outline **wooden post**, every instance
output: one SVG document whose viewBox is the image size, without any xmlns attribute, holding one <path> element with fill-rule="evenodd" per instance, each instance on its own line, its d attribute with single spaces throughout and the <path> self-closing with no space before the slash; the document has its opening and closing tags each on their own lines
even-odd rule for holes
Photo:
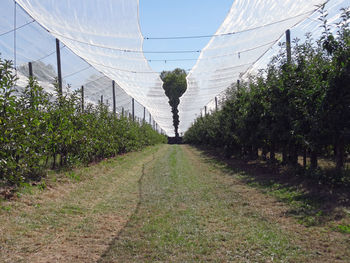
<svg viewBox="0 0 350 263">
<path fill-rule="evenodd" d="M 240 87 L 240 80 L 237 80 L 237 91 Z"/>
<path fill-rule="evenodd" d="M 32 66 L 32 62 L 28 62 L 29 72 L 29 77 L 32 78 L 33 78 L 33 71 Z"/>
<path fill-rule="evenodd" d="M 207 116 L 207 107 L 206 105 L 204 109 L 205 111 L 205 116 Z"/>
<path fill-rule="evenodd" d="M 287 57 L 287 62 L 290 63 L 291 61 L 291 40 L 290 31 L 289 29 L 285 31 L 286 35 L 286 41 Z"/>
<path fill-rule="evenodd" d="M 84 112 L 84 86 L 81 86 L 81 104 L 82 112 Z"/>
<path fill-rule="evenodd" d="M 216 96 L 215 98 L 215 109 L 217 112 L 218 108 L 218 100 Z"/>
<path fill-rule="evenodd" d="M 132 98 L 132 120 L 135 121 L 135 117 L 134 106 L 134 98 Z"/>
<path fill-rule="evenodd" d="M 103 95 L 101 95 L 101 105 L 103 105 Z"/>
<path fill-rule="evenodd" d="M 58 39 L 56 37 L 56 47 L 57 63 L 58 79 L 58 84 L 59 92 L 62 96 L 62 79 L 61 64 L 60 47 L 60 43 Z"/>
<path fill-rule="evenodd" d="M 113 91 L 112 89 L 113 93 L 113 113 L 116 114 L 116 104 L 115 89 L 115 82 L 113 79 L 112 83 L 112 87 Z"/>
</svg>

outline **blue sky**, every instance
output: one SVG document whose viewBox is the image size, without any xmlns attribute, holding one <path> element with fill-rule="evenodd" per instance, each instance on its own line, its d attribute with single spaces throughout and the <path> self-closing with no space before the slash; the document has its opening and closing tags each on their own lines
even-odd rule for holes
<svg viewBox="0 0 350 263">
<path fill-rule="evenodd" d="M 211 0 L 140 0 L 140 19 L 141 29 L 144 37 L 182 36 L 201 35 L 214 34 L 224 20 L 229 11 L 234 0 L 221 0 L 217 1 Z M 169 40 L 144 40 L 144 51 L 195 50 L 200 50 L 209 42 L 209 38 L 201 39 Z M 179 67 L 188 70 L 192 68 L 196 61 L 169 61 L 165 62 L 154 61 L 150 62 L 151 67 L 158 72 L 165 70 L 171 70 Z M 146 58 L 150 60 L 183 59 L 197 59 L 200 53 L 176 54 L 155 54 L 145 53 Z"/>
</svg>

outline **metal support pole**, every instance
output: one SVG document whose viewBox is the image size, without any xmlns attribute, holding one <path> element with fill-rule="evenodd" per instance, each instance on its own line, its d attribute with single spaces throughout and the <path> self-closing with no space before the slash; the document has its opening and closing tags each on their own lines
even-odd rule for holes
<svg viewBox="0 0 350 263">
<path fill-rule="evenodd" d="M 31 62 L 28 62 L 29 74 L 29 78 L 32 79 L 33 79 L 33 75 L 32 64 Z M 34 96 L 32 87 L 30 87 L 30 91 L 31 101 L 30 103 L 33 108 L 34 100 Z"/>
<path fill-rule="evenodd" d="M 205 116 L 207 116 L 207 106 L 205 106 L 204 110 L 205 108 Z"/>
<path fill-rule="evenodd" d="M 82 112 L 84 112 L 84 86 L 81 86 L 81 104 Z"/>
<path fill-rule="evenodd" d="M 124 117 L 124 107 L 122 107 L 122 117 Z"/>
<path fill-rule="evenodd" d="M 132 98 L 132 120 L 135 121 L 135 117 L 134 106 L 134 98 Z"/>
<path fill-rule="evenodd" d="M 14 27 L 13 32 L 14 32 L 13 36 L 14 36 L 13 42 L 14 46 L 14 68 L 17 75 L 17 3 L 18 2 L 14 1 Z"/>
<path fill-rule="evenodd" d="M 58 84 L 59 92 L 62 96 L 62 79 L 61 64 L 60 47 L 60 43 L 58 39 L 56 37 L 56 47 L 57 63 L 58 80 Z"/>
<path fill-rule="evenodd" d="M 151 120 L 152 116 L 151 118 L 151 113 L 149 113 L 149 125 L 151 125 Z"/>
<path fill-rule="evenodd" d="M 32 62 L 28 62 L 29 73 L 29 77 L 32 78 L 33 78 L 33 71 L 32 66 Z"/>
<path fill-rule="evenodd" d="M 113 91 L 112 89 L 113 93 L 113 113 L 116 114 L 116 104 L 115 89 L 115 82 L 113 79 L 112 83 L 112 87 Z"/>
<path fill-rule="evenodd" d="M 145 122 L 146 112 L 146 108 L 144 107 L 143 121 L 144 122 Z"/>
<path fill-rule="evenodd" d="M 103 95 L 101 95 L 101 105 L 103 105 Z"/>
<path fill-rule="evenodd" d="M 216 96 L 215 98 L 215 109 L 217 112 L 218 108 L 218 100 Z"/>
<path fill-rule="evenodd" d="M 286 41 L 287 61 L 289 64 L 291 61 L 291 39 L 290 30 L 288 30 L 290 29 L 286 30 L 285 35 L 286 33 Z"/>
<path fill-rule="evenodd" d="M 240 87 L 240 80 L 237 80 L 237 91 Z"/>
</svg>

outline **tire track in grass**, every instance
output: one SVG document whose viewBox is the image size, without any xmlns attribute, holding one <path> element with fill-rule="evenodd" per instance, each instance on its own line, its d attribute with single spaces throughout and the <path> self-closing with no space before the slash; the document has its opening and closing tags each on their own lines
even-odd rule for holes
<svg viewBox="0 0 350 263">
<path fill-rule="evenodd" d="M 68 183 L 58 183 L 51 189 L 31 195 L 25 195 L 17 201 L 10 202 L 5 205 L 11 205 L 12 209 L 6 212 L 0 209 L 0 219 L 2 223 L 0 230 L 1 251 L 0 262 L 96 262 L 100 256 L 115 236 L 124 226 L 136 208 L 139 201 L 139 180 L 142 175 L 143 164 L 152 160 L 155 153 L 164 151 L 167 145 L 149 147 L 140 152 L 131 153 L 108 160 L 87 168 L 76 169 L 74 173 L 81 181 Z"/>
<path fill-rule="evenodd" d="M 130 223 L 134 215 L 137 214 L 140 208 L 142 201 L 143 197 L 142 192 L 142 182 L 145 175 L 145 167 L 151 163 L 154 162 L 155 158 L 155 154 L 153 152 L 153 156 L 152 160 L 151 160 L 146 163 L 142 164 L 142 171 L 141 176 L 138 181 L 138 201 L 133 213 L 129 218 L 129 219 L 126 223 L 123 228 L 120 229 L 120 230 L 115 236 L 111 242 L 110 241 L 109 247 L 118 240 L 120 235 L 121 235 L 124 230 Z M 99 262 L 108 254 L 109 248 L 107 248 L 107 250 L 103 253 L 98 261 Z"/>
<path fill-rule="evenodd" d="M 206 164 L 186 146 L 179 146 L 175 145 L 168 148 L 168 152 L 162 156 L 146 168 L 142 184 L 142 191 L 143 197 L 138 211 L 131 218 L 129 223 L 111 245 L 99 262 L 305 262 L 311 254 L 293 242 L 293 234 L 284 231 L 283 227 L 276 224 L 248 205 L 240 188 L 236 189 L 231 181 L 219 180 L 224 175 L 217 169 Z"/>
</svg>

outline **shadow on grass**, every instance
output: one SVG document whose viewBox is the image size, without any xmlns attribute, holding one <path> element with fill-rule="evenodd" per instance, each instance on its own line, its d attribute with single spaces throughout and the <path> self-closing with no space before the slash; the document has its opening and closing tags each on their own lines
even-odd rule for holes
<svg viewBox="0 0 350 263">
<path fill-rule="evenodd" d="M 138 181 L 138 201 L 136 207 L 131 215 L 125 224 L 119 231 L 113 239 L 109 244 L 108 247 L 102 254 L 98 260 L 97 263 L 110 262 L 110 257 L 113 257 L 113 251 L 120 237 L 131 224 L 131 222 L 135 219 L 135 215 L 137 215 L 140 209 L 143 199 L 142 184 L 145 174 L 145 167 L 156 159 L 154 153 L 153 156 L 152 160 L 142 165 L 142 173 L 140 178 Z"/>
<path fill-rule="evenodd" d="M 350 208 L 350 175 L 348 170 L 340 176 L 334 170 L 308 171 L 301 167 L 290 167 L 260 159 L 256 160 L 245 160 L 235 157 L 228 159 L 224 158 L 223 153 L 216 149 L 204 147 L 194 146 L 199 151 L 206 162 L 210 163 L 219 168 L 223 171 L 234 176 L 242 182 L 276 198 L 280 201 L 288 204 L 290 208 L 287 214 L 296 218 L 302 224 L 309 226 L 323 225 L 329 222 L 342 220 L 348 215 L 344 208 Z"/>
</svg>

